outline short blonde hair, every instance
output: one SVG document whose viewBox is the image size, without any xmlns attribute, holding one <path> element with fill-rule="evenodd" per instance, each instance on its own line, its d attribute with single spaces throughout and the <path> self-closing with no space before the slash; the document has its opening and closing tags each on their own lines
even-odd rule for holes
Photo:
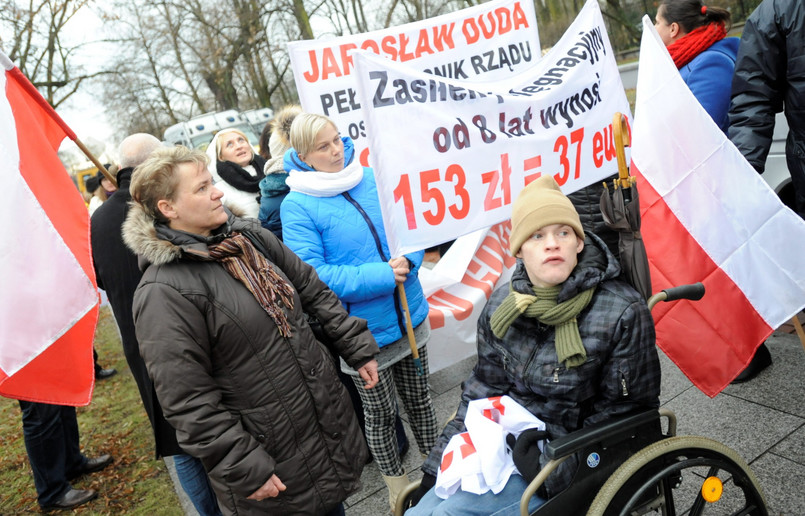
<svg viewBox="0 0 805 516">
<path fill-rule="evenodd" d="M 142 163 L 133 170 L 130 191 L 133 201 L 140 205 L 145 212 L 153 218 L 162 222 L 168 222 L 159 209 L 157 204 L 161 200 L 175 201 L 176 190 L 179 184 L 178 169 L 181 164 L 195 164 L 206 168 L 209 162 L 208 156 L 202 151 L 181 146 L 166 148 L 158 148 Z"/>
<path fill-rule="evenodd" d="M 249 138 L 247 135 L 238 129 L 232 128 L 225 128 L 217 133 L 216 144 L 216 156 L 218 160 L 221 160 L 222 142 L 221 136 L 225 134 L 232 133 L 237 134 L 241 136 L 251 145 Z M 252 149 L 252 155 L 254 152 Z"/>
<path fill-rule="evenodd" d="M 298 155 L 304 156 L 313 150 L 317 136 L 321 130 L 325 128 L 328 124 L 333 126 L 337 130 L 336 124 L 328 117 L 323 115 L 311 113 L 300 113 L 294 119 L 291 125 L 289 138 L 291 146 L 295 149 Z"/>
</svg>

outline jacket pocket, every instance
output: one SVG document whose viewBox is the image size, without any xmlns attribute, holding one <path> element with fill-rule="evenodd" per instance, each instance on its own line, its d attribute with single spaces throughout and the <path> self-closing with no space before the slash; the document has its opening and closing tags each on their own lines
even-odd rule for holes
<svg viewBox="0 0 805 516">
<path fill-rule="evenodd" d="M 281 459 L 274 454 L 274 448 L 275 438 L 272 426 L 266 413 L 268 409 L 262 408 L 254 408 L 240 411 L 240 415 L 241 423 L 245 430 L 257 440 L 264 449 L 268 450 L 271 455 L 275 457 L 275 461 Z"/>
<path fill-rule="evenodd" d="M 553 394 L 548 396 L 549 400 L 553 396 L 565 399 L 581 400 L 589 398 L 594 394 L 597 384 L 595 380 L 599 375 L 600 363 L 598 356 L 588 356 L 587 360 L 580 366 L 569 368 L 558 362 L 542 364 L 541 369 L 542 377 L 540 382 L 547 391 Z"/>
</svg>

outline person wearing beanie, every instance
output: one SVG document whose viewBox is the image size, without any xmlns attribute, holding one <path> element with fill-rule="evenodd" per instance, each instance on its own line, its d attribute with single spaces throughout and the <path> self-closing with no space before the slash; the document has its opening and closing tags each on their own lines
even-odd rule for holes
<svg viewBox="0 0 805 516">
<path fill-rule="evenodd" d="M 518 515 L 521 495 L 547 461 L 537 445 L 606 419 L 659 407 L 660 369 L 652 318 L 644 299 L 629 285 L 619 279 L 620 265 L 601 239 L 593 233 L 584 231 L 576 210 L 551 176 L 542 176 L 525 187 L 512 205 L 510 251 L 518 260 L 509 284 L 493 292 L 477 323 L 478 362 L 464 386 L 456 416 L 450 421 L 423 465 L 423 482 L 413 498 L 416 505 L 405 513 L 410 516 L 437 514 L 489 515 Z M 508 395 L 546 424 L 546 431 L 528 430 L 516 437 L 510 434 L 507 440 L 517 470 L 498 494 L 489 491 L 480 495 L 460 490 L 442 500 L 434 490 L 445 447 L 453 436 L 466 431 L 464 420 L 470 400 Z M 529 504 L 530 513 L 569 485 L 579 463 L 573 455 L 549 475 Z"/>
</svg>

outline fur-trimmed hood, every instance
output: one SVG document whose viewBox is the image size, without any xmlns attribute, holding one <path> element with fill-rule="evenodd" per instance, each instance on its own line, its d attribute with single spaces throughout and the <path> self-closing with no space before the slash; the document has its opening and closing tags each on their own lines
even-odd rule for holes
<svg viewBox="0 0 805 516">
<path fill-rule="evenodd" d="M 162 265 L 178 260 L 185 253 L 192 254 L 199 258 L 205 258 L 209 256 L 207 248 L 208 244 L 219 242 L 234 230 L 239 229 L 248 229 L 257 223 L 252 223 L 250 219 L 240 219 L 229 205 L 224 207 L 229 215 L 228 221 L 207 238 L 181 231 L 172 229 L 166 225 L 157 221 L 145 212 L 139 204 L 132 202 L 126 219 L 122 227 L 123 242 L 138 256 L 140 270 L 145 270 L 149 264 Z"/>
</svg>

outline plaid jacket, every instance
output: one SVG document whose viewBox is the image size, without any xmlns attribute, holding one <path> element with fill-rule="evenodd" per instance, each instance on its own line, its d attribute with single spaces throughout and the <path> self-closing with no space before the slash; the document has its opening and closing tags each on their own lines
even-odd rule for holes
<svg viewBox="0 0 805 516">
<path fill-rule="evenodd" d="M 508 285 L 495 291 L 479 318 L 477 334 L 478 362 L 469 378 L 463 385 L 463 391 L 456 417 L 448 424 L 422 468 L 424 472 L 436 476 L 443 450 L 452 435 L 465 431 L 464 422 L 468 401 L 507 394 L 545 422 L 553 439 L 587 425 L 640 409 L 659 406 L 660 368 L 655 342 L 653 322 L 645 301 L 631 286 L 619 280 L 620 266 L 598 237 L 589 233 L 578 264 L 564 284 L 559 296 L 561 302 L 590 287 L 597 286 L 591 302 L 578 317 L 579 331 L 587 353 L 587 361 L 579 367 L 567 369 L 557 361 L 553 327 L 543 325 L 533 318 L 519 317 L 501 340 L 496 338 L 490 329 L 490 317 L 509 293 Z M 542 493 L 552 496 L 568 486 L 578 464 L 573 457 L 563 463 L 546 481 Z M 514 289 L 521 292 L 532 292 L 522 261 L 518 261 L 511 283 Z M 542 465 L 548 460 L 542 455 Z"/>
</svg>

